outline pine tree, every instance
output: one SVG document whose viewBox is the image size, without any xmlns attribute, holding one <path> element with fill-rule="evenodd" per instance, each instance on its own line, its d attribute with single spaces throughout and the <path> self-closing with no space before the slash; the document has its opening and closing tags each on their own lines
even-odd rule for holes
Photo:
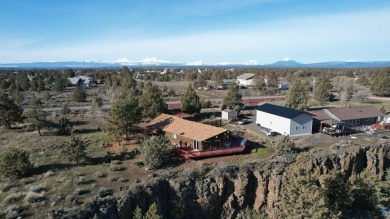
<svg viewBox="0 0 390 219">
<path fill-rule="evenodd" d="M 3 125 L 10 129 L 12 124 L 16 122 L 21 122 L 23 118 L 22 116 L 23 110 L 23 108 L 16 104 L 13 100 L 9 98 L 7 94 L 1 91 L 0 92 L 0 125 Z"/>
<path fill-rule="evenodd" d="M 162 113 L 164 113 L 168 112 L 168 108 L 167 105 L 162 97 L 162 95 L 160 89 L 155 85 L 150 84 L 146 86 L 146 90 L 141 97 L 139 101 L 139 105 L 142 109 L 142 113 L 144 117 L 149 118 L 153 118 Z"/>
<path fill-rule="evenodd" d="M 132 126 L 137 123 L 141 120 L 140 113 L 141 115 L 141 109 L 139 108 L 137 99 L 132 98 L 128 98 L 124 100 L 117 100 L 113 105 L 109 113 L 109 117 L 106 125 L 105 130 L 120 144 L 123 134 L 128 138 L 131 131 Z"/>
<path fill-rule="evenodd" d="M 149 208 L 145 215 L 145 219 L 162 219 L 162 216 L 160 215 L 159 214 L 158 208 L 156 203 L 154 202 Z"/>
<path fill-rule="evenodd" d="M 64 144 L 63 147 L 62 154 L 70 161 L 75 161 L 77 165 L 81 160 L 83 160 L 87 159 L 86 147 L 85 143 L 81 140 L 80 139 L 76 134 L 72 133 L 70 141 Z"/>
<path fill-rule="evenodd" d="M 228 92 L 224 98 L 222 108 L 225 109 L 225 108 L 229 108 L 233 109 L 237 111 L 240 111 L 242 106 L 244 105 L 242 101 L 242 96 L 239 92 L 239 88 L 235 86 L 229 88 Z"/>
<path fill-rule="evenodd" d="M 200 112 L 202 107 L 202 105 L 199 97 L 194 90 L 191 84 L 190 84 L 187 89 L 186 93 L 184 93 L 181 97 L 181 108 L 182 112 L 189 114 L 195 114 Z"/>
<path fill-rule="evenodd" d="M 306 110 L 307 108 L 308 98 L 307 89 L 307 85 L 302 82 L 303 81 L 296 79 L 293 83 L 290 89 L 286 98 L 286 101 L 285 106 L 291 108 L 293 108 L 299 110 Z"/>
<path fill-rule="evenodd" d="M 42 109 L 42 102 L 38 99 L 34 99 L 29 102 L 29 111 L 27 111 L 26 115 L 28 119 L 28 121 L 33 127 L 37 128 L 39 134 L 41 137 L 41 129 L 44 124 L 46 115 L 45 116 L 45 112 Z"/>
</svg>

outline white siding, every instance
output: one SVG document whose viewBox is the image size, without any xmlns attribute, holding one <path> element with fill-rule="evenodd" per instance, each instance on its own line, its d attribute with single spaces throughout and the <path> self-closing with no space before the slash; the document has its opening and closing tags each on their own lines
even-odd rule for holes
<svg viewBox="0 0 390 219">
<path fill-rule="evenodd" d="M 245 86 L 249 86 L 254 84 L 254 83 L 253 79 L 246 80 L 242 79 L 238 79 L 239 85 Z"/>
<path fill-rule="evenodd" d="M 307 135 L 312 134 L 312 127 L 313 119 L 311 115 L 304 113 L 301 114 L 295 117 L 291 120 L 290 127 L 291 133 L 290 131 L 290 136 L 294 136 Z"/>
<path fill-rule="evenodd" d="M 227 111 L 222 111 L 222 116 L 221 116 L 223 120 L 227 120 L 236 119 L 237 117 L 237 112 L 235 111 L 225 112 Z"/>
<path fill-rule="evenodd" d="M 290 119 L 289 119 L 271 114 L 267 113 L 257 110 L 256 119 L 256 124 L 260 124 L 262 126 L 270 129 L 281 134 L 286 134 L 291 135 L 290 132 Z"/>
<path fill-rule="evenodd" d="M 267 113 L 257 110 L 256 117 L 256 124 L 260 124 L 262 126 L 270 129 L 281 134 L 286 134 L 290 136 L 310 135 L 312 132 L 312 122 L 313 120 L 311 115 L 304 113 L 301 114 L 292 119 L 290 119 Z"/>
</svg>

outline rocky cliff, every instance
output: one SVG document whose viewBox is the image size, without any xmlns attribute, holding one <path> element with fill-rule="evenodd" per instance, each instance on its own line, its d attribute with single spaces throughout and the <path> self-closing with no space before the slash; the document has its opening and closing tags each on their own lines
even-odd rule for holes
<svg viewBox="0 0 390 219">
<path fill-rule="evenodd" d="M 218 165 L 214 167 L 202 165 L 195 169 L 188 169 L 181 172 L 169 173 L 157 176 L 150 180 L 133 185 L 119 197 L 107 197 L 97 198 L 92 202 L 84 206 L 84 210 L 78 211 L 74 216 L 85 218 L 131 218 L 137 205 L 145 212 L 153 202 L 158 203 L 160 212 L 166 218 L 235 218 L 248 208 L 254 209 L 258 212 L 273 218 L 279 201 L 280 189 L 283 182 L 282 177 L 287 166 L 294 162 L 295 155 L 280 157 L 273 157 L 268 162 L 250 163 L 234 166 Z M 382 145 L 360 147 L 352 146 L 345 148 L 337 148 L 331 154 L 323 155 L 309 154 L 310 158 L 307 167 L 320 175 L 328 173 L 332 169 L 343 170 L 349 177 L 366 170 L 383 179 L 385 169 L 390 166 L 390 144 L 380 144 Z M 52 211 L 51 216 L 59 213 L 56 211 Z"/>
</svg>

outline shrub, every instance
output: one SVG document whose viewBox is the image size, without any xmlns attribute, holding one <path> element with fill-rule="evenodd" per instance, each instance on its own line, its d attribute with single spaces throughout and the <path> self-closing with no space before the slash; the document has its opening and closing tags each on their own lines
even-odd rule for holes
<svg viewBox="0 0 390 219">
<path fill-rule="evenodd" d="M 39 194 L 31 192 L 26 195 L 25 200 L 27 203 L 32 204 L 45 201 L 47 198 L 46 196 L 42 194 Z"/>
<path fill-rule="evenodd" d="M 24 198 L 25 194 L 20 192 L 16 193 L 13 193 L 9 195 L 4 198 L 4 202 L 9 204 L 10 203 L 14 203 L 18 201 L 19 201 Z"/>
<path fill-rule="evenodd" d="M 120 182 L 127 182 L 129 180 L 123 177 L 121 177 L 117 180 Z"/>
<path fill-rule="evenodd" d="M 99 171 L 97 172 L 96 172 L 92 175 L 96 178 L 102 178 L 106 177 L 106 174 Z"/>
<path fill-rule="evenodd" d="M 55 194 L 57 195 L 53 195 L 50 199 L 52 203 L 52 205 L 53 205 L 63 200 L 64 200 L 64 196 L 60 194 L 59 195 Z"/>
<path fill-rule="evenodd" d="M 98 196 L 100 197 L 104 197 L 108 196 L 112 194 L 112 191 L 104 187 L 101 187 L 98 192 Z"/>
<path fill-rule="evenodd" d="M 77 196 L 87 194 L 91 191 L 90 190 L 83 188 L 77 188 L 74 192 L 73 194 Z"/>
<path fill-rule="evenodd" d="M 277 142 L 275 146 L 276 153 L 279 155 L 289 154 L 290 153 L 294 153 L 295 147 L 295 143 L 287 136 L 282 136 Z"/>
<path fill-rule="evenodd" d="M 86 92 L 84 89 L 80 87 L 76 87 L 73 93 L 72 97 L 73 101 L 78 102 L 83 102 L 85 101 L 87 97 L 87 93 Z"/>
<path fill-rule="evenodd" d="M 54 175 L 54 172 L 50 170 L 48 171 L 44 174 L 44 178 L 46 178 L 50 177 Z"/>
<path fill-rule="evenodd" d="M 36 193 L 40 193 L 44 191 L 46 191 L 48 190 L 44 187 L 40 185 L 34 185 L 30 187 L 30 191 Z"/>
<path fill-rule="evenodd" d="M 10 190 L 10 188 L 15 187 L 15 184 L 13 184 L 9 182 L 4 182 L 3 184 L 2 182 L 0 189 L 1 187 L 1 192 L 6 192 Z"/>
<path fill-rule="evenodd" d="M 70 120 L 65 117 L 64 117 L 59 120 L 58 131 L 56 132 L 60 135 L 70 135 L 72 130 L 73 126 L 70 121 Z"/>
<path fill-rule="evenodd" d="M 119 164 L 115 164 L 111 163 L 109 167 L 110 170 L 113 171 L 121 171 L 125 170 L 125 166 L 124 168 L 123 166 Z"/>
<path fill-rule="evenodd" d="M 141 145 L 140 150 L 142 154 L 142 158 L 143 162 L 148 168 L 153 169 L 157 169 L 161 167 L 166 164 L 169 160 L 171 156 L 173 151 L 173 147 L 170 141 L 166 137 L 162 136 L 153 136 L 149 138 L 145 138 L 141 143 Z"/>
<path fill-rule="evenodd" d="M 18 148 L 10 148 L 4 153 L 0 156 L 0 172 L 3 176 L 12 178 L 19 177 L 26 175 L 31 169 L 33 166 L 29 159 L 29 154 L 25 150 Z"/>
<path fill-rule="evenodd" d="M 83 185 L 88 184 L 94 182 L 94 180 L 88 180 L 86 177 L 80 176 L 78 180 L 74 180 L 74 184 L 77 185 Z"/>
<path fill-rule="evenodd" d="M 22 213 L 22 207 L 21 207 L 17 205 L 10 205 L 12 206 L 8 206 L 6 210 L 5 209 L 6 217 L 4 218 L 10 218 L 8 219 L 15 218 L 20 218 L 20 214 Z M 1 214 L 0 217 L 1 219 Z"/>
</svg>

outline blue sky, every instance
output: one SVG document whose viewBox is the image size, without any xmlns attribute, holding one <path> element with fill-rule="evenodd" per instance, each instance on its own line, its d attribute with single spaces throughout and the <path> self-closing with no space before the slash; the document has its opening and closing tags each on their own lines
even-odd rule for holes
<svg viewBox="0 0 390 219">
<path fill-rule="evenodd" d="M 164 1 L 102 0 L 0 0 L 0 63 L 31 62 L 39 61 L 100 60 L 110 61 L 125 57 L 130 60 L 141 60 L 148 57 L 157 57 L 163 60 L 186 62 L 195 62 L 201 60 L 205 63 L 218 63 L 222 62 L 243 63 L 254 60 L 260 64 L 276 62 L 287 57 L 305 63 L 340 60 L 376 61 L 390 60 L 390 1 L 380 0 L 250 0 L 212 0 L 180 1 L 168 0 Z"/>
</svg>

